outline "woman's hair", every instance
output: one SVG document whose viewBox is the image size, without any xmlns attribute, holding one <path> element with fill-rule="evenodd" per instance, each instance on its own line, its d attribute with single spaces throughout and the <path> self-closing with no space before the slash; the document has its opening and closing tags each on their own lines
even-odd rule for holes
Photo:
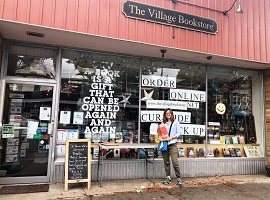
<svg viewBox="0 0 270 200">
<path fill-rule="evenodd" d="M 166 112 L 169 111 L 171 112 L 171 121 L 173 122 L 175 120 L 174 115 L 172 109 L 168 108 L 164 110 L 163 115 L 163 123 L 166 123 L 167 121 Z"/>
</svg>

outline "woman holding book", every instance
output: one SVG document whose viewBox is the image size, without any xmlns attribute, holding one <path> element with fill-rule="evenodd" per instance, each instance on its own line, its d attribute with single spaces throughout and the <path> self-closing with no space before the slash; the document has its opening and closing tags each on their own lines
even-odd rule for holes
<svg viewBox="0 0 270 200">
<path fill-rule="evenodd" d="M 175 120 L 172 109 L 168 108 L 164 110 L 163 117 L 163 122 L 160 126 L 160 127 L 165 126 L 164 132 L 163 130 L 162 132 L 162 128 L 158 128 L 158 133 L 159 137 L 158 138 L 160 142 L 165 141 L 169 142 L 168 143 L 168 150 L 162 152 L 163 159 L 164 163 L 165 171 L 167 178 L 163 183 L 164 184 L 171 184 L 172 182 L 171 178 L 170 165 L 170 161 L 171 159 L 174 168 L 175 174 L 177 178 L 177 184 L 178 186 L 182 186 L 183 184 L 181 180 L 180 169 L 178 160 L 178 156 L 177 139 L 180 135 L 180 131 L 181 131 L 179 122 Z M 166 134 L 167 131 L 167 136 Z"/>
</svg>

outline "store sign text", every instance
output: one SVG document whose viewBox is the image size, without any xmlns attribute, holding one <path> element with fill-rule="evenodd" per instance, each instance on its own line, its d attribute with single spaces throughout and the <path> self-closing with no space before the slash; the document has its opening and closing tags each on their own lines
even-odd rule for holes
<svg viewBox="0 0 270 200">
<path fill-rule="evenodd" d="M 132 1 L 127 1 L 123 3 L 123 12 L 127 18 L 135 18 L 141 20 L 153 22 L 172 26 L 203 32 L 211 34 L 216 34 L 217 30 L 217 24 L 215 20 L 188 14 L 186 13 L 180 12 L 173 10 L 164 9 L 162 8 L 136 2 Z"/>
</svg>

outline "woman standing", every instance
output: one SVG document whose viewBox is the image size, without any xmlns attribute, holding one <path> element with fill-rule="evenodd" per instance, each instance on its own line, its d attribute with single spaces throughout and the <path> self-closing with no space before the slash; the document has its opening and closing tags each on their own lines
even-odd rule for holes
<svg viewBox="0 0 270 200">
<path fill-rule="evenodd" d="M 169 138 L 163 139 L 159 137 L 160 142 L 164 141 L 168 141 L 168 150 L 163 152 L 162 153 L 164 163 L 165 171 L 167 178 L 163 183 L 164 184 L 171 184 L 172 182 L 171 178 L 170 163 L 170 159 L 171 159 L 177 179 L 177 184 L 178 186 L 182 186 L 183 184 L 181 180 L 180 169 L 178 160 L 178 156 L 177 139 L 180 135 L 180 126 L 179 122 L 175 120 L 172 109 L 168 108 L 164 110 L 163 117 L 163 123 L 165 126 L 169 134 Z"/>
</svg>

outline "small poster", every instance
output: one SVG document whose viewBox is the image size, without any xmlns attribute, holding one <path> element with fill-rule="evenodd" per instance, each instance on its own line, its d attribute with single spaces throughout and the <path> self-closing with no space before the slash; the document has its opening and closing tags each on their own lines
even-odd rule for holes
<svg viewBox="0 0 270 200">
<path fill-rule="evenodd" d="M 27 126 L 27 138 L 29 138 L 33 139 L 34 135 L 34 133 L 35 135 L 38 128 L 38 122 L 32 121 L 28 121 Z"/>
<path fill-rule="evenodd" d="M 56 144 L 63 143 L 65 143 L 66 142 L 68 130 L 66 129 L 58 129 L 57 131 L 56 140 Z"/>
<path fill-rule="evenodd" d="M 10 93 L 9 96 L 11 98 L 24 98 L 24 94 Z"/>
<path fill-rule="evenodd" d="M 51 107 L 40 107 L 39 119 L 41 120 L 45 120 L 49 121 L 50 120 L 51 112 Z"/>
<path fill-rule="evenodd" d="M 252 158 L 257 157 L 263 157 L 261 150 L 259 146 L 243 146 L 245 153 L 247 157 L 254 157 Z"/>
<path fill-rule="evenodd" d="M 17 162 L 18 160 L 18 155 L 16 154 L 12 154 L 10 155 L 6 155 L 6 162 Z"/>
<path fill-rule="evenodd" d="M 22 105 L 22 101 L 24 100 L 20 99 L 11 99 L 11 106 L 17 107 L 21 107 Z"/>
<path fill-rule="evenodd" d="M 84 113 L 82 112 L 74 112 L 73 115 L 73 124 L 83 125 L 83 123 Z"/>
<path fill-rule="evenodd" d="M 20 157 L 26 157 L 26 150 L 23 150 L 23 148 L 20 152 Z"/>
<path fill-rule="evenodd" d="M 60 124 L 70 124 L 71 112 L 72 111 L 60 111 Z"/>
<path fill-rule="evenodd" d="M 27 150 L 25 149 L 29 149 L 29 143 L 21 143 L 21 148 L 20 146 L 21 151 L 23 149 Z"/>
<path fill-rule="evenodd" d="M 21 114 L 22 110 L 22 108 L 20 107 L 11 107 L 10 109 L 10 113 L 13 114 Z"/>
<path fill-rule="evenodd" d="M 151 123 L 150 126 L 150 135 L 156 135 L 157 134 L 158 124 L 159 123 Z"/>
<path fill-rule="evenodd" d="M 18 146 L 7 146 L 6 150 L 6 154 L 14 154 L 18 153 Z"/>
<path fill-rule="evenodd" d="M 2 138 L 14 138 L 14 125 L 7 124 L 3 124 L 2 129 Z"/>
<path fill-rule="evenodd" d="M 7 141 L 7 146 L 19 145 L 19 138 L 8 138 Z"/>
<path fill-rule="evenodd" d="M 68 139 L 72 139 L 70 140 L 77 139 L 79 138 L 79 134 L 78 130 L 72 129 L 68 129 L 67 138 Z"/>
<path fill-rule="evenodd" d="M 22 117 L 20 116 L 22 115 L 16 115 L 12 114 L 11 116 L 10 114 L 10 122 L 17 122 L 17 123 L 21 122 Z"/>
</svg>

